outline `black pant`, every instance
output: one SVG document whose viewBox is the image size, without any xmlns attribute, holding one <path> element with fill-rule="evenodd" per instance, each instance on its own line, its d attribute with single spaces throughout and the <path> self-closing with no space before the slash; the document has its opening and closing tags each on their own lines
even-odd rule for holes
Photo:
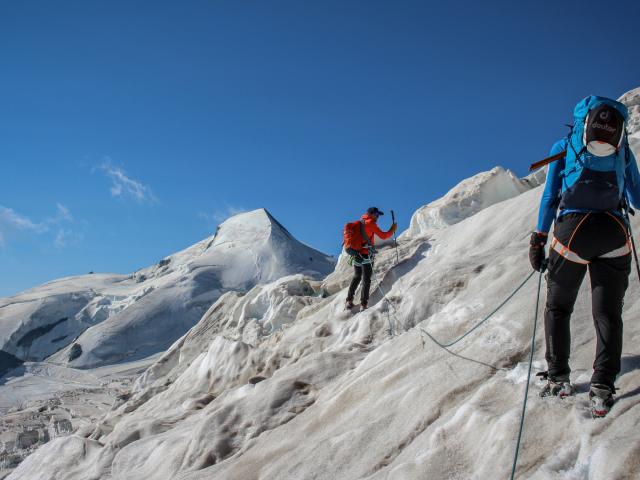
<svg viewBox="0 0 640 480">
<path fill-rule="evenodd" d="M 622 219 L 606 213 L 576 213 L 565 215 L 557 220 L 554 229 L 554 236 L 565 246 L 590 263 L 586 265 L 569 261 L 551 249 L 547 277 L 548 291 L 545 315 L 546 355 L 550 377 L 570 374 L 569 360 L 571 339 L 569 322 L 580 286 L 588 268 L 591 282 L 592 310 L 597 340 L 594 370 L 591 382 L 603 384 L 613 387 L 616 376 L 620 371 L 623 325 L 621 315 L 631 267 L 631 254 L 615 258 L 598 258 L 603 255 L 624 246 L 627 241 L 627 232 Z"/>
<path fill-rule="evenodd" d="M 354 265 L 354 276 L 350 284 L 347 297 L 347 301 L 353 301 L 356 290 L 362 279 L 361 298 L 361 304 L 367 307 L 369 298 L 371 281 L 373 271 L 373 267 L 372 263 L 366 263 L 361 266 Z M 369 260 L 369 255 L 363 255 L 362 258 L 356 258 L 356 261 Z M 364 278 L 362 277 L 364 272 Z"/>
</svg>

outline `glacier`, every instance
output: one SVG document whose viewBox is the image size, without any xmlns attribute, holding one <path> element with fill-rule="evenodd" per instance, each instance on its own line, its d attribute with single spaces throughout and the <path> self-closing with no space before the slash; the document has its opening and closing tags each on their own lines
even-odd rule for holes
<svg viewBox="0 0 640 480">
<path fill-rule="evenodd" d="M 541 191 L 541 175 L 521 179 L 499 167 L 462 182 L 444 197 L 419 209 L 398 242 L 399 262 L 393 245 L 383 245 L 376 261 L 370 309 L 355 315 L 346 314 L 343 307 L 351 271 L 344 256 L 322 276 L 304 272 L 274 272 L 277 277 L 254 285 L 245 292 L 225 291 L 203 313 L 196 324 L 138 369 L 130 384 L 101 417 L 40 446 L 8 475 L 8 479 L 223 479 L 227 480 L 374 479 L 400 480 L 508 478 L 511 470 L 527 373 L 536 299 L 537 275 L 492 319 L 448 351 L 433 343 L 421 330 L 444 342 L 460 337 L 503 300 L 532 272 L 527 257 L 529 233 L 535 224 Z M 584 283 L 572 319 L 572 379 L 579 393 L 571 399 L 539 398 L 532 380 L 517 474 L 518 479 L 640 479 L 640 358 L 639 345 L 640 281 L 633 272 L 623 311 L 625 326 L 622 371 L 617 381 L 618 401 L 607 418 L 595 420 L 590 417 L 587 391 L 595 345 L 588 284 Z M 639 155 L 640 88 L 622 97 L 631 107 L 630 137 L 635 153 Z M 539 318 L 533 369 L 544 369 L 544 342 Z M 640 233 L 640 217 L 631 219 L 634 230 Z M 57 367 L 79 372 L 65 362 Z"/>
</svg>

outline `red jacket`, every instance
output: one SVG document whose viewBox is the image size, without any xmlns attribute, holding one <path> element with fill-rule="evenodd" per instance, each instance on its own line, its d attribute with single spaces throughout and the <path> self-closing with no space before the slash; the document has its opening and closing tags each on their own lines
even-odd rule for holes
<svg viewBox="0 0 640 480">
<path fill-rule="evenodd" d="M 389 238 L 393 235 L 392 231 L 390 230 L 386 232 L 382 231 L 378 226 L 374 217 L 368 214 L 364 214 L 361 218 L 364 222 L 364 228 L 367 235 L 372 245 L 375 245 L 375 236 L 377 236 L 383 240 Z M 367 248 L 363 248 L 360 253 L 364 255 L 369 254 L 369 250 Z"/>
</svg>

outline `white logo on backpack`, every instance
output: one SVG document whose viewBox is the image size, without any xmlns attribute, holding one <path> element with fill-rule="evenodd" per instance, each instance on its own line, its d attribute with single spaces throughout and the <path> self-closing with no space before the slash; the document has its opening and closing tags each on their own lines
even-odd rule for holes
<svg viewBox="0 0 640 480">
<path fill-rule="evenodd" d="M 608 111 L 602 111 L 599 116 L 601 120 L 602 120 L 606 122 L 609 120 L 610 116 L 610 112 Z"/>
<path fill-rule="evenodd" d="M 595 122 L 591 124 L 592 128 L 597 129 L 601 129 L 606 131 L 612 133 L 616 131 L 616 129 L 607 124 L 597 123 L 599 122 Z"/>
</svg>

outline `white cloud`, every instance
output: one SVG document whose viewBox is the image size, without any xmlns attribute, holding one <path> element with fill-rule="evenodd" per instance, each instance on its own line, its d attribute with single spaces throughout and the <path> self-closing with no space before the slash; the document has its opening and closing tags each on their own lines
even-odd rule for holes
<svg viewBox="0 0 640 480">
<path fill-rule="evenodd" d="M 54 241 L 54 245 L 59 248 L 64 248 L 64 247 L 77 245 L 83 241 L 84 236 L 71 230 L 60 228 L 57 232 Z"/>
<path fill-rule="evenodd" d="M 157 198 L 154 194 L 151 188 L 143 183 L 128 176 L 122 168 L 114 166 L 108 157 L 107 160 L 99 167 L 111 181 L 110 192 L 113 197 L 119 197 L 123 198 L 128 197 L 142 203 L 147 203 L 154 204 L 159 202 Z"/>
<path fill-rule="evenodd" d="M 209 225 L 214 227 L 231 217 L 238 214 L 243 213 L 248 211 L 246 208 L 242 207 L 226 205 L 223 209 L 220 209 L 210 213 L 206 212 L 199 212 L 198 217 L 206 221 Z"/>
<path fill-rule="evenodd" d="M 25 216 L 19 214 L 12 209 L 0 205 L 0 228 L 4 231 L 10 230 L 33 231 L 37 233 L 42 233 L 48 229 L 46 222 L 40 223 L 33 222 L 32 220 Z"/>
<path fill-rule="evenodd" d="M 0 206 L 0 247 L 4 247 L 7 243 L 7 238 L 20 232 L 40 235 L 45 234 L 51 231 L 52 227 L 64 223 L 69 223 L 73 222 L 73 217 L 69 209 L 61 203 L 56 203 L 57 212 L 55 216 L 48 217 L 39 222 L 35 221 L 24 215 L 18 213 L 14 210 L 8 207 Z M 68 234 L 73 233 L 68 229 Z M 55 243 L 57 246 L 57 237 Z"/>
<path fill-rule="evenodd" d="M 73 217 L 71 214 L 69 209 L 64 205 L 60 203 L 57 203 L 57 206 L 58 214 L 56 218 L 61 221 L 67 221 L 71 222 L 73 221 Z"/>
<path fill-rule="evenodd" d="M 59 229 L 55 239 L 54 244 L 58 247 L 62 248 L 62 247 L 66 246 L 67 239 L 68 233 L 63 229 Z"/>
</svg>

